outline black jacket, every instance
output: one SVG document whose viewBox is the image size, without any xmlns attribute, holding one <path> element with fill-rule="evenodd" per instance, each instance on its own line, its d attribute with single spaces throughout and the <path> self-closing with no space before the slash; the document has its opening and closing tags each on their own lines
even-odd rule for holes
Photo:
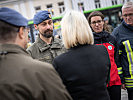
<svg viewBox="0 0 133 100">
<path fill-rule="evenodd" d="M 74 100 L 109 100 L 109 97 L 106 86 L 107 85 L 106 83 L 108 79 L 109 69 L 110 63 L 108 54 L 106 49 L 104 46 L 92 45 L 79 45 L 77 46 L 72 48 L 65 53 L 60 55 L 61 56 L 56 57 L 53 63 L 54 66 L 57 71 L 62 79 L 64 84 L 65 84 L 67 89 Z"/>
</svg>

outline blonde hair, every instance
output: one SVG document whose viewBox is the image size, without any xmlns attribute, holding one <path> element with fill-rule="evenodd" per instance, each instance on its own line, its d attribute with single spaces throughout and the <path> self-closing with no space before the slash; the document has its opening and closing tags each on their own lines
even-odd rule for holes
<svg viewBox="0 0 133 100">
<path fill-rule="evenodd" d="M 79 44 L 92 44 L 90 45 L 94 44 L 94 40 L 93 36 L 92 31 L 85 16 L 80 12 L 72 10 L 72 11 L 67 12 L 64 16 L 61 22 L 61 30 L 63 41 L 65 48 L 69 49 L 70 48 L 78 45 Z"/>
<path fill-rule="evenodd" d="M 122 6 L 122 10 L 125 8 L 133 8 L 133 2 L 127 2 Z"/>
</svg>

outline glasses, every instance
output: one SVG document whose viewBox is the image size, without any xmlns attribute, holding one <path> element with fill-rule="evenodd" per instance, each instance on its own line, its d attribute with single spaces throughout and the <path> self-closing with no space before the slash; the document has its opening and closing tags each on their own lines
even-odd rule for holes
<svg viewBox="0 0 133 100">
<path fill-rule="evenodd" d="M 95 25 L 97 24 L 95 23 L 100 24 L 104 21 L 102 20 L 99 20 L 91 22 L 91 24 Z"/>
<path fill-rule="evenodd" d="M 125 14 L 121 16 L 128 17 L 126 16 L 132 17 L 133 15 L 133 13 L 129 13 L 131 14 Z"/>
</svg>

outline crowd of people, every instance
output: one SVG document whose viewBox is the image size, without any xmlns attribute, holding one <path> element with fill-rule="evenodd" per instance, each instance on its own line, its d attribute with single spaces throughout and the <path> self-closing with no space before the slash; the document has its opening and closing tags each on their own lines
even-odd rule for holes
<svg viewBox="0 0 133 100">
<path fill-rule="evenodd" d="M 12 9 L 5 7 L 0 8 L 0 99 L 3 100 L 121 100 L 121 88 L 127 90 L 128 96 L 128 100 L 133 100 L 133 2 L 126 2 L 122 7 L 122 16 L 123 20 L 119 26 L 113 29 L 105 22 L 108 20 L 100 11 L 92 11 L 86 19 L 83 13 L 73 10 L 66 12 L 61 21 L 61 28 L 62 40 L 53 36 L 53 22 L 51 16 L 49 12 L 45 10 L 37 12 L 34 16 L 33 20 L 35 29 L 38 31 L 38 36 L 34 43 L 27 48 L 27 44 L 29 40 L 28 34 L 29 32 L 28 24 L 28 20 L 25 18 L 18 12 Z"/>
</svg>

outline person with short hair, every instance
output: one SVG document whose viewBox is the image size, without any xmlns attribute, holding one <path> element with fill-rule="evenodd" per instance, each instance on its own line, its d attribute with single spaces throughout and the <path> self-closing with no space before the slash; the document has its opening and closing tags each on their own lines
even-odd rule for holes
<svg viewBox="0 0 133 100">
<path fill-rule="evenodd" d="M 31 56 L 35 59 L 37 59 L 44 62 L 44 61 L 50 63 L 52 63 L 53 59 L 57 56 L 65 52 L 66 50 L 65 51 L 63 44 L 62 46 L 62 41 L 59 39 L 54 37 L 53 34 L 53 22 L 51 17 L 50 12 L 49 12 L 45 10 L 44 10 L 42 11 L 41 11 L 35 14 L 33 20 L 35 29 L 38 30 L 39 33 L 37 38 L 36 40 L 27 50 Z"/>
<path fill-rule="evenodd" d="M 110 96 L 110 100 L 121 100 L 121 80 L 119 75 L 120 73 L 118 75 L 118 71 L 117 68 L 120 68 L 119 64 L 118 61 L 119 63 L 117 56 L 119 55 L 118 52 L 118 48 L 116 39 L 109 33 L 104 29 L 105 25 L 106 25 L 104 21 L 104 15 L 99 11 L 94 11 L 93 13 L 92 11 L 88 17 L 88 21 L 93 31 L 94 39 L 94 44 L 99 45 L 104 45 L 106 48 L 108 52 L 110 59 L 111 64 L 110 75 L 110 80 L 107 86 L 108 91 Z"/>
<path fill-rule="evenodd" d="M 119 48 L 119 52 L 121 68 L 120 70 L 121 74 L 122 86 L 123 89 L 127 89 L 128 94 L 128 98 L 129 100 L 133 100 L 133 2 L 129 2 L 125 3 L 122 7 L 122 14 L 123 20 L 121 24 L 117 27 L 116 27 L 112 33 L 116 38 L 116 39 L 118 42 Z"/>
<path fill-rule="evenodd" d="M 21 14 L 14 10 L 6 7 L 2 7 L 1 9 L 0 7 L 0 100 L 72 100 L 66 89 L 57 73 L 54 69 L 52 65 L 47 63 L 41 62 L 33 59 L 26 51 L 28 39 L 28 33 L 29 29 L 27 28 L 28 22 L 28 20 L 21 15 Z"/>
<path fill-rule="evenodd" d="M 61 30 L 63 41 L 65 48 L 69 50 L 68 51 L 58 56 L 54 59 L 53 64 L 54 68 L 56 69 L 63 81 L 63 82 L 71 96 L 72 96 L 73 100 L 110 100 L 109 97 L 106 86 L 108 82 L 109 78 L 109 72 L 110 64 L 108 52 L 104 46 L 96 45 L 92 45 L 94 44 L 94 40 L 92 32 L 90 27 L 85 16 L 80 12 L 71 10 L 73 11 L 71 11 L 66 13 L 61 21 Z"/>
</svg>

